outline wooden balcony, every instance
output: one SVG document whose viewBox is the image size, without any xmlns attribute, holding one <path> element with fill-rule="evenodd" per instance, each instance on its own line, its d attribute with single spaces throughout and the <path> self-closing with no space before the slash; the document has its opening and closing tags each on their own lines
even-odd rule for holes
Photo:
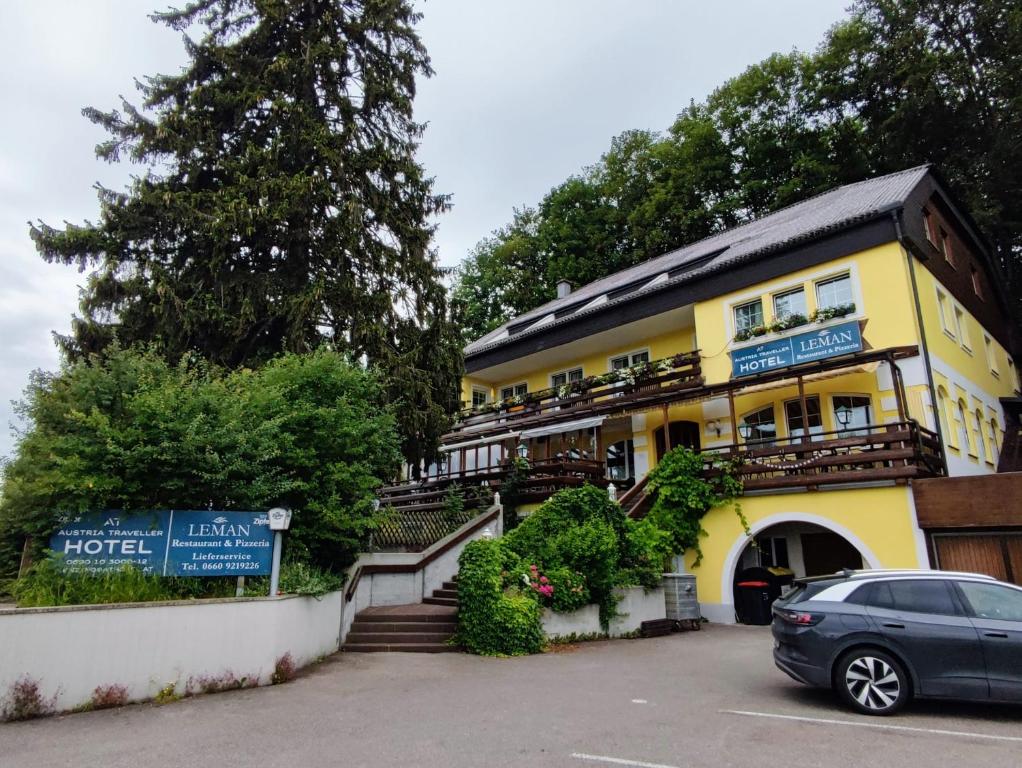
<svg viewBox="0 0 1022 768">
<path fill-rule="evenodd" d="M 813 434 L 809 438 L 799 437 L 778 439 L 770 442 L 734 445 L 715 450 L 710 456 L 734 461 L 746 493 L 766 490 L 807 489 L 846 484 L 885 482 L 942 476 L 946 474 L 942 448 L 938 435 L 911 420 L 833 432 Z M 716 476 L 719 472 L 709 460 L 705 470 L 707 476 Z"/>
<path fill-rule="evenodd" d="M 468 439 L 515 432 L 532 427 L 632 410 L 640 410 L 679 401 L 688 391 L 698 389 L 703 384 L 698 351 L 654 361 L 626 372 L 614 372 L 601 376 L 591 377 L 559 387 L 546 389 L 474 410 L 463 411 L 456 429 L 444 437 L 444 442 L 449 444 Z"/>
</svg>

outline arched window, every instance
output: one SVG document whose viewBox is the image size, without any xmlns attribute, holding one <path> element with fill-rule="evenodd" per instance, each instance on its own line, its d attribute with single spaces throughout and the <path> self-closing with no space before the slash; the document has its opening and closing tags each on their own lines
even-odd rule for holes
<svg viewBox="0 0 1022 768">
<path fill-rule="evenodd" d="M 990 458 L 995 467 L 998 462 L 1000 447 L 1000 432 L 996 417 L 991 417 L 989 423 L 991 443 Z"/>
<path fill-rule="evenodd" d="M 978 407 L 974 413 L 975 419 L 976 440 L 977 456 L 981 462 L 990 457 L 990 450 L 984 426 L 983 409 Z"/>
<path fill-rule="evenodd" d="M 950 409 L 950 399 L 946 390 L 943 386 L 938 386 L 937 391 L 937 395 L 938 401 L 936 405 L 936 409 L 940 423 L 940 427 L 945 443 L 950 447 L 958 449 L 958 446 L 955 434 L 951 429 L 953 421 Z"/>
<path fill-rule="evenodd" d="M 957 416 L 960 446 L 963 451 L 967 451 L 972 456 L 976 456 L 976 449 L 972 434 L 969 428 L 967 413 L 964 400 L 959 399 L 957 403 Z"/>
</svg>

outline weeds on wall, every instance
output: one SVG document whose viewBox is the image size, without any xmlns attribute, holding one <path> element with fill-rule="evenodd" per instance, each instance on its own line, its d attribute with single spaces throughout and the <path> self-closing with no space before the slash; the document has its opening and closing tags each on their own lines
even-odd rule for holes
<svg viewBox="0 0 1022 768">
<path fill-rule="evenodd" d="M 202 675 L 189 677 L 185 684 L 184 696 L 188 697 L 201 694 L 208 694 L 254 687 L 259 686 L 259 674 L 247 675 L 239 677 L 231 670 L 227 670 L 217 675 Z"/>
<path fill-rule="evenodd" d="M 91 695 L 88 707 L 94 710 L 113 708 L 123 706 L 128 703 L 128 691 L 125 685 L 112 684 L 110 685 L 101 685 L 96 687 Z"/>
<path fill-rule="evenodd" d="M 28 675 L 23 675 L 12 683 L 0 703 L 0 721 L 6 721 L 10 722 L 28 720 L 53 714 L 55 710 L 56 694 L 50 698 L 43 697 L 40 681 Z"/>
<path fill-rule="evenodd" d="M 275 661 L 274 671 L 271 677 L 271 684 L 275 685 L 284 683 L 293 679 L 297 673 L 297 665 L 290 652 L 287 652 Z"/>
</svg>

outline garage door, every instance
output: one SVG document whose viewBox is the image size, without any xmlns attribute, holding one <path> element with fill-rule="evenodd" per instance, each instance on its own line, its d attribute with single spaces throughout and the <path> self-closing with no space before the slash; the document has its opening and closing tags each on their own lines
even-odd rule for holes
<svg viewBox="0 0 1022 768">
<path fill-rule="evenodd" d="M 934 534 L 933 539 L 938 569 L 973 572 L 988 574 L 1004 581 L 1022 584 L 1022 533 L 1007 532 L 986 534 Z"/>
</svg>

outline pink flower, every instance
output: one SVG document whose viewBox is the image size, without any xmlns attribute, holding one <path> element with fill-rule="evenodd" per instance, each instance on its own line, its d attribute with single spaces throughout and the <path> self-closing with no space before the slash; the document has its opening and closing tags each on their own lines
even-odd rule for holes
<svg viewBox="0 0 1022 768">
<path fill-rule="evenodd" d="M 544 584 L 550 583 L 547 577 L 546 576 L 542 576 L 540 579 L 540 582 Z"/>
<path fill-rule="evenodd" d="M 537 566 L 533 564 L 529 566 L 529 567 L 532 572 L 537 572 L 538 570 Z"/>
</svg>

